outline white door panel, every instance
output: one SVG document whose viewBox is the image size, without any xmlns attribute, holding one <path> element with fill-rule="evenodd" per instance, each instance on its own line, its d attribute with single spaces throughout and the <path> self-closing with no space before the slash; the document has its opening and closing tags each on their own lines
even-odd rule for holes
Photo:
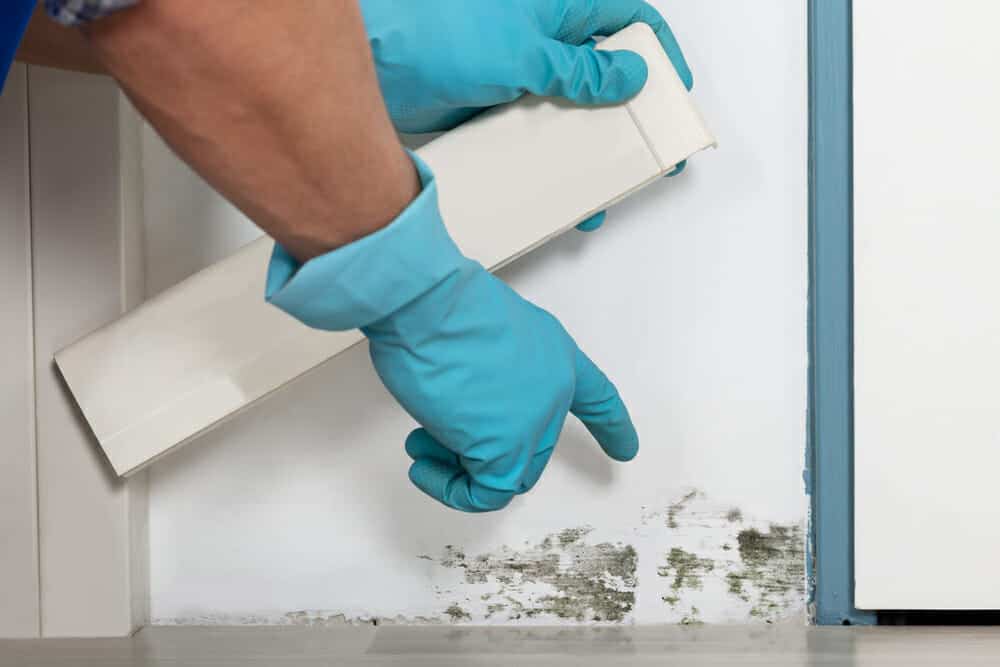
<svg viewBox="0 0 1000 667">
<path fill-rule="evenodd" d="M 857 606 L 870 609 L 957 609 L 1000 608 L 1000 581 L 993 568 L 1000 545 L 1000 504 L 997 499 L 996 476 L 1000 461 L 1000 223 L 1000 47 L 994 31 L 1000 20 L 1000 4 L 970 0 L 949 3 L 905 0 L 863 0 L 854 2 L 855 242 L 855 420 L 856 584 Z"/>
</svg>

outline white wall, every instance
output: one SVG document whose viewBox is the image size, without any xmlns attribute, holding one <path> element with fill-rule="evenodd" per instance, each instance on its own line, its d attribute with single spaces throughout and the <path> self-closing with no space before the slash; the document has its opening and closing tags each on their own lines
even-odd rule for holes
<svg viewBox="0 0 1000 667">
<path fill-rule="evenodd" d="M 402 441 L 413 425 L 381 387 L 361 347 L 336 363 L 340 382 L 346 367 L 357 388 L 351 401 L 326 401 L 332 368 L 322 369 L 153 467 L 151 477 L 152 616 L 159 622 L 302 622 L 379 617 L 449 621 L 546 623 L 601 619 L 645 623 L 801 619 L 804 610 L 803 537 L 807 507 L 802 481 L 806 404 L 806 14 L 804 1 L 661 1 L 696 72 L 696 98 L 721 142 L 721 150 L 696 157 L 685 174 L 614 208 L 602 232 L 564 236 L 502 273 L 522 294 L 553 311 L 622 389 L 642 436 L 641 456 L 628 466 L 608 462 L 577 423 L 569 423 L 553 460 L 537 489 L 497 515 L 467 516 L 439 507 L 409 485 Z M 257 231 L 176 162 L 150 133 L 145 144 L 148 286 L 153 294 L 257 235 Z"/>
</svg>

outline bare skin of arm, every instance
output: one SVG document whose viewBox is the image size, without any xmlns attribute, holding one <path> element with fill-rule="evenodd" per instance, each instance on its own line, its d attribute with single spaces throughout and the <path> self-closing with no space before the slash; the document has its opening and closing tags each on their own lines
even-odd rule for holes
<svg viewBox="0 0 1000 667">
<path fill-rule="evenodd" d="M 141 4 L 92 23 L 83 32 L 99 65 L 118 80 L 133 102 L 181 158 L 301 262 L 373 233 L 393 220 L 420 191 L 420 182 L 385 110 L 357 0 L 144 0 Z"/>
<path fill-rule="evenodd" d="M 106 73 L 84 37 L 78 30 L 64 27 L 49 19 L 44 11 L 43 6 L 39 3 L 34 12 L 16 56 L 17 60 L 24 63 L 97 74 Z"/>
</svg>

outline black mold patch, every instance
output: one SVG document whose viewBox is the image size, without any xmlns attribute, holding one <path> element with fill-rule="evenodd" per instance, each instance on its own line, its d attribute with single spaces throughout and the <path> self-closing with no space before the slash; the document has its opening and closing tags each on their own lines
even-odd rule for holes
<svg viewBox="0 0 1000 667">
<path fill-rule="evenodd" d="M 585 540 L 591 528 L 571 528 L 548 536 L 538 544 L 517 550 L 505 546 L 495 552 L 469 557 L 463 550 L 448 545 L 439 562 L 442 566 L 464 570 L 465 583 L 494 585 L 494 589 L 480 597 L 487 603 L 486 619 L 501 615 L 509 621 L 550 616 L 566 620 L 622 622 L 633 608 L 635 601 L 637 554 L 631 545 L 605 543 L 589 544 Z"/>
<path fill-rule="evenodd" d="M 801 597 L 804 593 L 804 538 L 801 526 L 771 524 L 766 532 L 751 528 L 740 531 L 736 538 L 739 546 L 740 567 L 728 573 L 726 578 L 729 593 L 752 605 L 750 615 L 768 621 L 773 620 L 787 603 L 788 597 Z"/>
</svg>

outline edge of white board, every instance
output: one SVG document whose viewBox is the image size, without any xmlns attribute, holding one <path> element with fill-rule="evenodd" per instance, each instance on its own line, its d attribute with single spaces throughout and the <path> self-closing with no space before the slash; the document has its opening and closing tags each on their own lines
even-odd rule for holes
<svg viewBox="0 0 1000 667">
<path fill-rule="evenodd" d="M 263 302 L 263 280 L 272 241 L 265 237 L 172 287 L 122 317 L 60 351 L 54 359 L 117 475 L 131 475 L 231 418 L 362 340 L 360 332 L 323 332 L 311 330 Z M 438 176 L 443 216 L 462 250 L 492 270 L 504 266 L 598 212 L 658 180 L 692 154 L 717 145 L 650 27 L 637 23 L 600 43 L 599 49 L 632 49 L 645 57 L 650 75 L 644 90 L 625 105 L 585 108 L 554 100 L 526 98 L 486 113 L 417 150 Z M 485 168 L 512 175 L 527 191 L 517 198 L 495 198 L 491 203 L 529 217 L 522 226 L 492 225 L 476 210 L 484 201 L 477 178 Z M 555 163 L 601 180 L 573 190 L 552 173 Z M 140 403 L 156 382 L 167 399 L 152 407 L 139 407 L 137 418 L 120 418 L 130 404 Z M 214 346 L 219 350 L 242 346 L 243 361 L 211 367 L 216 360 L 204 352 Z M 587 142 L 606 151 L 589 158 L 595 166 L 589 170 L 581 166 Z M 248 323 L 239 338 L 226 331 L 233 317 Z M 522 137 L 527 156 L 508 149 L 511 137 Z M 184 370 L 184 361 L 198 365 L 197 371 Z"/>
</svg>

